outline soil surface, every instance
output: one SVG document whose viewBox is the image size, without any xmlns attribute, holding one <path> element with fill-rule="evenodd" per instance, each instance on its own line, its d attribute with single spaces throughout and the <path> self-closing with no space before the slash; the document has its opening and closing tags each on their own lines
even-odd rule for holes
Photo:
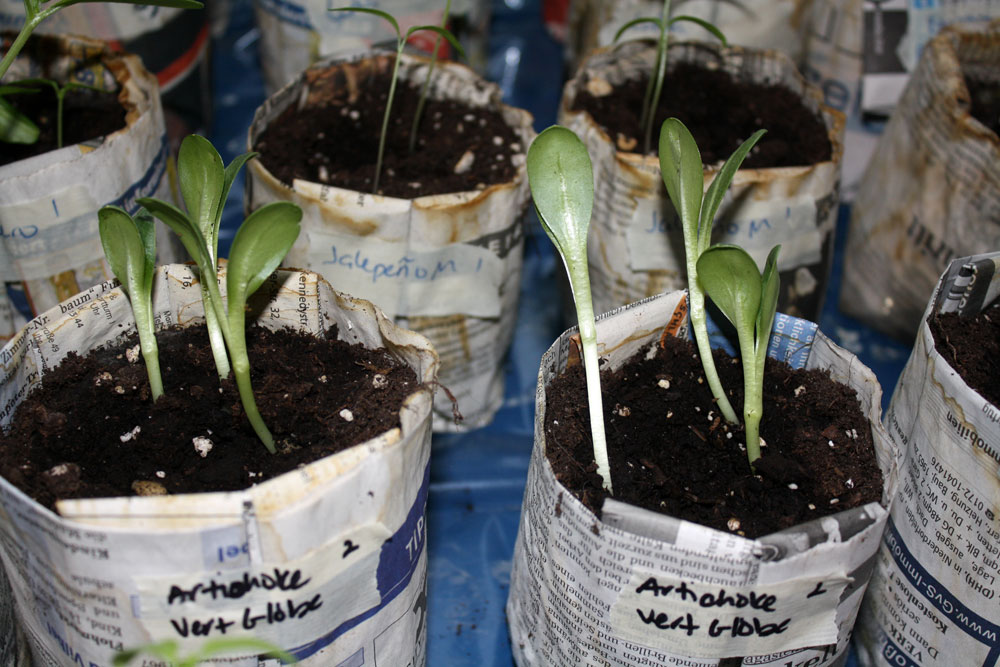
<svg viewBox="0 0 1000 667">
<path fill-rule="evenodd" d="M 69 146 L 106 136 L 125 127 L 125 111 L 118 100 L 117 91 L 104 93 L 87 89 L 71 89 L 65 93 L 63 112 L 63 146 Z M 38 141 L 33 144 L 15 144 L 0 142 L 0 166 L 48 152 L 59 147 L 57 140 L 57 103 L 54 90 L 48 85 L 37 88 L 38 92 L 30 93 L 7 94 L 5 99 L 39 126 L 40 133 Z"/>
<path fill-rule="evenodd" d="M 996 406 L 1000 406 L 1000 303 L 995 303 L 973 317 L 964 317 L 954 313 L 942 313 L 931 316 L 928 322 L 937 350 L 959 374 L 968 385 Z"/>
<path fill-rule="evenodd" d="M 396 88 L 389 124 L 389 131 L 378 194 L 402 198 L 478 190 L 512 180 L 517 170 L 511 158 L 527 149 L 497 110 L 474 108 L 453 101 L 426 100 L 414 153 L 409 151 L 412 121 L 419 98 L 419 90 L 400 80 Z M 344 100 L 329 106 L 286 109 L 260 136 L 254 148 L 269 171 L 282 182 L 289 186 L 295 178 L 362 192 L 371 192 L 385 107 L 390 83 L 388 74 L 380 73 L 370 77 L 361 87 L 358 99 L 350 103 Z"/>
<path fill-rule="evenodd" d="M 715 407 L 694 345 L 669 336 L 656 349 L 655 357 L 647 360 L 643 350 L 615 372 L 602 371 L 602 386 L 612 482 L 617 500 L 751 538 L 763 536 L 809 520 L 882 499 L 882 474 L 876 462 L 871 432 L 853 390 L 817 370 L 796 370 L 768 358 L 764 386 L 763 451 L 755 476 L 748 466 L 742 427 L 728 427 Z M 559 481 L 599 516 L 605 495 L 594 463 L 582 365 L 577 364 L 553 380 L 546 389 L 545 431 L 548 457 Z M 733 407 L 742 418 L 742 369 L 739 362 L 717 350 L 716 365 Z"/>
<path fill-rule="evenodd" d="M 153 483 L 170 493 L 240 490 L 368 439 L 399 425 L 398 411 L 404 399 L 420 387 L 413 371 L 383 350 L 372 351 L 337 340 L 335 330 L 327 333 L 328 341 L 291 331 L 273 332 L 254 326 L 247 331 L 254 392 L 260 412 L 278 444 L 279 454 L 269 454 L 248 423 L 233 381 L 219 382 L 204 325 L 157 333 L 165 395 L 151 404 L 144 362 L 129 363 L 122 347 L 94 352 L 84 358 L 73 354 L 44 378 L 46 382 L 19 406 L 10 430 L 0 437 L 0 474 L 49 508 L 57 498 L 128 496 Z M 195 449 L 195 438 L 210 439 L 212 448 L 204 456 Z"/>
<path fill-rule="evenodd" d="M 822 118 L 805 107 L 797 95 L 786 87 L 737 81 L 724 71 L 705 69 L 690 63 L 677 63 L 667 75 L 654 122 L 654 135 L 651 141 L 651 155 L 656 153 L 660 126 L 669 117 L 677 117 L 689 128 L 699 147 L 704 165 L 712 165 L 723 162 L 755 131 L 762 128 L 768 131 L 744 161 L 743 168 L 760 168 L 810 165 L 831 159 L 832 149 Z M 643 99 L 649 76 L 627 81 L 613 89 L 610 94 L 596 97 L 586 90 L 579 91 L 573 109 L 586 111 L 615 141 L 620 151 L 641 152 L 644 130 L 640 125 Z"/>
<path fill-rule="evenodd" d="M 1000 83 L 980 81 L 967 79 L 966 83 L 969 90 L 971 103 L 970 112 L 972 116 L 996 134 L 1000 135 Z"/>
</svg>

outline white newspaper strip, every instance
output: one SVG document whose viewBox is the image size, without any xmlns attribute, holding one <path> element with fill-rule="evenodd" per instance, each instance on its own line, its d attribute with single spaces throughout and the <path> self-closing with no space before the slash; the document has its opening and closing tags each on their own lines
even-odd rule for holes
<svg viewBox="0 0 1000 667">
<path fill-rule="evenodd" d="M 940 312 L 953 312 L 972 317 L 994 303 L 1000 292 L 1000 253 L 956 259 L 941 278 L 928 305 L 913 350 L 898 383 L 885 419 L 889 435 L 905 453 L 900 490 L 896 497 L 857 630 L 859 661 L 866 666 L 901 666 L 995 665 L 1000 658 L 1000 615 L 997 611 L 1000 569 L 1000 410 L 968 385 L 937 350 L 925 318 Z"/>
<path fill-rule="evenodd" d="M 435 431 L 467 430 L 488 424 L 503 402 L 503 361 L 513 335 L 519 295 L 524 239 L 522 220 L 529 196 L 524 153 L 534 137 L 530 113 L 501 104 L 501 90 L 462 65 L 442 63 L 436 67 L 429 94 L 434 99 L 460 100 L 474 108 L 490 107 L 498 110 L 517 136 L 512 160 L 517 172 L 511 181 L 483 189 L 406 199 L 376 195 L 296 179 L 292 186 L 282 183 L 258 160 L 250 161 L 247 172 L 246 205 L 252 210 L 272 201 L 291 201 L 303 208 L 302 233 L 283 263 L 324 274 L 338 289 L 371 301 L 396 318 L 396 322 L 429 338 L 441 359 L 440 383 L 450 391 L 437 393 L 434 411 Z M 355 58 L 330 58 L 311 67 L 259 106 L 248 134 L 248 150 L 252 150 L 257 137 L 290 106 L 307 103 L 324 104 L 346 97 L 346 91 L 333 89 L 329 82 L 341 75 L 350 80 L 365 81 L 373 71 L 390 69 L 395 59 L 380 52 Z M 400 64 L 400 79 L 423 81 L 429 60 L 405 55 Z M 464 420 L 456 425 L 452 395 Z"/>
<path fill-rule="evenodd" d="M 519 667 L 558 665 L 589 667 L 679 664 L 712 667 L 727 658 L 743 656 L 746 664 L 787 667 L 788 663 L 817 666 L 840 664 L 845 658 L 851 632 L 888 513 L 885 507 L 896 490 L 898 453 L 878 419 L 882 393 L 872 373 L 847 352 L 835 346 L 811 324 L 783 316 L 785 350 L 772 350 L 796 365 L 829 370 L 833 378 L 854 388 L 871 425 L 878 461 L 886 482 L 882 501 L 752 540 L 609 500 L 601 521 L 557 481 L 544 453 L 545 386 L 568 362 L 571 331 L 564 334 L 543 356 L 536 398 L 536 434 L 515 550 L 507 610 L 514 656 Z M 644 300 L 600 317 L 598 321 L 598 344 L 612 369 L 658 340 L 667 322 L 681 326 L 684 320 L 683 293 L 676 292 Z"/>
<path fill-rule="evenodd" d="M 738 80 L 781 85 L 796 93 L 803 105 L 822 118 L 833 151 L 829 160 L 808 166 L 739 170 L 734 178 L 727 205 L 728 224 L 721 220 L 716 225 L 720 239 L 729 236 L 750 242 L 752 253 L 765 255 L 775 243 L 782 243 L 783 286 L 779 298 L 779 310 L 818 320 L 832 257 L 832 236 L 836 220 L 842 150 L 843 115 L 822 104 L 820 92 L 799 74 L 793 62 L 779 52 L 690 42 L 670 44 L 670 63 L 687 62 L 726 72 Z M 651 70 L 656 51 L 654 42 L 638 41 L 598 50 L 590 54 L 564 89 L 558 120 L 581 137 L 594 163 L 596 189 L 588 241 L 591 286 L 595 312 L 605 312 L 646 297 L 687 286 L 682 238 L 667 211 L 672 211 L 656 157 L 618 149 L 617 142 L 584 111 L 571 109 L 578 94 L 598 84 L 603 90 Z M 705 172 L 706 181 L 713 179 L 720 166 L 709 166 Z"/>
<path fill-rule="evenodd" d="M 186 652 L 213 638 L 248 636 L 269 638 L 298 657 L 304 666 L 359 665 L 359 656 L 370 656 L 378 663 L 424 665 L 426 626 L 426 508 L 429 480 L 431 394 L 425 387 L 407 398 L 400 411 L 401 426 L 370 440 L 243 491 L 154 497 L 129 497 L 59 501 L 57 516 L 0 478 L 0 554 L 35 665 L 109 665 L 115 651 L 163 639 L 176 639 Z M 397 327 L 369 303 L 334 292 L 324 280 L 309 272 L 278 271 L 253 296 L 262 326 L 320 333 L 335 324 L 342 340 L 385 349 L 411 366 L 424 384 L 435 379 L 437 358 L 425 338 Z M 131 309 L 123 293 L 109 281 L 36 318 L 0 351 L 0 424 L 8 423 L 18 403 L 65 355 L 112 343 L 131 329 Z M 201 320 L 200 285 L 188 265 L 159 267 L 153 292 L 157 328 Z M 245 652 L 214 661 L 237 667 L 258 667 L 258 658 Z"/>
</svg>

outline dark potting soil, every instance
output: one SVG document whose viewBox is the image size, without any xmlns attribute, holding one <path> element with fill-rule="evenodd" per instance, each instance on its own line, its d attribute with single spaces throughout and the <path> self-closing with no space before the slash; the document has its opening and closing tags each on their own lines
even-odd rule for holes
<svg viewBox="0 0 1000 667">
<path fill-rule="evenodd" d="M 998 135 L 1000 135 L 1000 83 L 983 81 L 971 79 L 965 79 L 970 95 L 970 112 L 978 121 Z"/>
<path fill-rule="evenodd" d="M 249 426 L 233 381 L 219 382 L 204 325 L 157 333 L 165 393 L 154 405 L 151 401 L 144 362 L 129 363 L 122 347 L 93 352 L 86 357 L 72 355 L 45 377 L 43 385 L 20 404 L 9 431 L 0 437 L 0 474 L 49 508 L 57 498 L 128 496 L 137 493 L 136 482 L 161 484 L 168 493 L 240 490 L 363 441 L 399 425 L 398 411 L 405 398 L 420 387 L 413 371 L 383 350 L 369 350 L 337 340 L 332 329 L 326 341 L 292 331 L 272 332 L 254 326 L 247 331 L 255 398 L 264 421 L 278 444 L 279 453 L 270 455 Z M 204 457 L 195 449 L 194 438 L 208 438 L 213 445 Z"/>
<path fill-rule="evenodd" d="M 723 71 L 706 69 L 691 63 L 677 63 L 667 75 L 654 122 L 654 134 L 651 140 L 651 153 L 656 153 L 660 126 L 668 117 L 677 117 L 689 128 L 699 147 L 704 165 L 711 165 L 722 162 L 759 128 L 767 132 L 742 165 L 747 168 L 761 168 L 811 165 L 831 159 L 832 149 L 822 118 L 804 106 L 796 93 L 782 86 L 738 81 Z M 585 89 L 578 92 L 573 109 L 587 111 L 615 142 L 620 151 L 642 152 L 644 128 L 640 126 L 643 99 L 648 80 L 647 76 L 629 80 L 615 87 L 609 95 L 595 96 Z"/>
<path fill-rule="evenodd" d="M 517 170 L 511 158 L 527 149 L 497 110 L 471 107 L 451 100 L 428 100 L 425 105 L 414 153 L 408 152 L 412 123 L 420 90 L 400 80 L 395 91 L 385 155 L 379 185 L 379 194 L 407 199 L 421 196 L 479 190 L 512 180 Z M 360 86 L 358 99 L 351 101 L 332 94 L 333 102 L 329 106 L 286 109 L 261 135 L 254 147 L 262 162 L 274 176 L 287 185 L 298 179 L 364 192 L 372 192 L 380 133 L 390 83 L 388 72 L 373 75 Z"/>
<path fill-rule="evenodd" d="M 126 127 L 125 110 L 118 101 L 117 91 L 104 93 L 87 89 L 74 88 L 66 92 L 63 105 L 63 146 L 68 146 L 104 137 Z M 36 92 L 5 95 L 5 99 L 39 126 L 40 132 L 38 142 L 31 144 L 16 144 L 0 142 L 0 166 L 45 153 L 58 148 L 57 133 L 57 103 L 55 93 L 50 86 L 42 86 Z"/>
<path fill-rule="evenodd" d="M 854 391 L 818 370 L 796 370 L 769 359 L 766 367 L 761 435 L 766 443 L 755 475 L 751 473 L 743 445 L 743 428 L 728 426 L 713 402 L 695 347 L 690 342 L 667 336 L 656 348 L 655 357 L 647 361 L 643 350 L 615 372 L 602 371 L 604 411 L 614 497 L 618 500 L 753 539 L 806 521 L 882 499 L 882 475 L 876 461 L 871 433 Z M 547 455 L 558 480 L 599 516 L 606 495 L 594 462 L 582 364 L 577 364 L 555 378 L 546 389 L 545 427 Z M 716 366 L 735 410 L 742 415 L 743 385 L 741 364 L 721 351 L 716 353 Z"/>
<path fill-rule="evenodd" d="M 936 349 L 959 374 L 968 385 L 996 406 L 1000 406 L 1000 303 L 996 303 L 972 317 L 964 317 L 954 313 L 939 313 L 928 318 L 928 324 L 933 337 Z"/>
</svg>

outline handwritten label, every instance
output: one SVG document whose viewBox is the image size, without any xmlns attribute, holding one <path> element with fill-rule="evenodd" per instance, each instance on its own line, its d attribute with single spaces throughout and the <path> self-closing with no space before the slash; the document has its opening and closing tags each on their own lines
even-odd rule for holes
<svg viewBox="0 0 1000 667">
<path fill-rule="evenodd" d="M 333 627 L 379 604 L 380 594 L 376 581 L 381 548 L 390 534 L 381 524 L 369 524 L 339 536 L 295 561 L 272 566 L 260 565 L 170 577 L 147 577 L 139 580 L 139 618 L 151 636 L 175 639 L 192 646 L 208 638 L 250 635 L 289 646 L 313 641 Z"/>
<path fill-rule="evenodd" d="M 822 236 L 817 227 L 816 206 L 812 197 L 800 196 L 795 198 L 765 201 L 735 202 L 727 198 L 721 207 L 713 228 L 712 242 L 737 244 L 742 246 L 762 267 L 771 248 L 780 243 L 782 248 L 778 261 L 779 271 L 819 262 L 821 258 Z M 682 227 L 672 206 L 660 199 L 640 198 L 626 230 L 626 241 L 631 269 L 635 271 L 664 270 L 685 272 L 684 249 Z"/>
<path fill-rule="evenodd" d="M 90 191 L 82 185 L 74 185 L 41 199 L 0 207 L 0 280 L 14 281 L 43 279 L 53 274 L 53 255 L 58 254 L 58 265 L 66 267 L 80 266 L 103 256 L 97 229 L 97 203 Z"/>
<path fill-rule="evenodd" d="M 800 578 L 779 583 L 742 586 L 710 584 L 659 573 L 634 571 L 629 585 L 619 596 L 611 611 L 611 621 L 618 635 L 643 646 L 700 657 L 715 658 L 765 654 L 787 649 L 833 643 L 837 641 L 836 609 L 841 593 L 850 580 L 845 576 Z"/>
<path fill-rule="evenodd" d="M 503 281 L 504 262 L 487 248 L 468 244 L 453 244 L 437 248 L 419 248 L 403 242 L 388 242 L 377 239 L 310 230 L 309 237 L 310 257 L 314 267 L 338 290 L 372 301 L 391 316 L 441 316 L 459 314 L 485 318 L 499 318 L 501 308 L 500 287 Z"/>
</svg>

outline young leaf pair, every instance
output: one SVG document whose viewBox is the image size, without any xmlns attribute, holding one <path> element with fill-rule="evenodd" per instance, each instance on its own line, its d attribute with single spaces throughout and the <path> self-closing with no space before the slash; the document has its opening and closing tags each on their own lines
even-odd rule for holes
<svg viewBox="0 0 1000 667">
<path fill-rule="evenodd" d="M 776 263 L 780 245 L 769 252 L 762 275 L 752 257 L 739 246 L 722 244 L 710 247 L 713 222 L 726 191 L 744 159 L 766 131 L 758 130 L 730 156 L 706 190 L 700 152 L 690 131 L 677 118 L 666 119 L 661 129 L 659 152 L 662 179 L 681 221 L 685 247 L 691 324 L 709 386 L 725 419 L 730 423 L 739 422 L 721 384 L 709 345 L 704 297 L 706 292 L 737 330 L 744 373 L 744 418 L 748 458 L 751 465 L 760 457 L 759 425 L 762 414 L 762 394 L 763 372 L 769 338 L 776 310 L 779 285 Z"/>
<path fill-rule="evenodd" d="M 7 143 L 32 144 L 37 141 L 40 133 L 38 126 L 29 118 L 18 111 L 4 96 L 16 94 L 34 94 L 39 92 L 41 86 L 50 86 L 56 95 L 56 148 L 63 148 L 63 107 L 66 93 L 74 89 L 87 89 L 102 93 L 114 93 L 99 87 L 72 81 L 61 85 L 54 80 L 41 78 L 20 79 L 9 85 L 0 86 L 0 140 Z"/>
<path fill-rule="evenodd" d="M 446 27 L 450 8 L 450 0 L 447 0 L 441 26 L 429 25 L 422 25 L 411 27 L 403 34 L 397 21 L 391 14 L 378 9 L 362 7 L 344 7 L 331 9 L 331 11 L 365 13 L 377 16 L 387 21 L 393 28 L 397 39 L 395 60 L 380 135 L 372 192 L 377 194 L 387 138 L 390 114 L 397 84 L 400 61 L 407 41 L 413 34 L 422 31 L 431 31 L 438 35 L 425 81 L 423 85 L 412 125 L 409 148 L 410 152 L 414 151 L 417 132 L 437 57 L 437 53 L 441 37 L 445 38 L 458 53 L 464 57 L 464 51 L 457 39 Z"/>
<path fill-rule="evenodd" d="M 245 336 L 246 301 L 278 266 L 298 236 L 302 210 L 288 202 L 271 203 L 251 213 L 239 228 L 233 241 L 227 266 L 225 300 L 221 294 L 217 278 L 218 264 L 218 232 L 226 197 L 240 167 L 255 154 L 249 153 L 239 156 L 224 170 L 221 158 L 209 142 L 194 134 L 183 141 L 178 156 L 178 174 L 187 213 L 169 203 L 153 198 L 140 198 L 137 202 L 176 232 L 198 268 L 206 321 L 219 376 L 228 377 L 231 366 L 244 409 L 257 435 L 271 453 L 276 451 L 273 439 L 258 410 L 253 396 Z M 152 306 L 150 302 L 154 250 L 151 227 L 142 213 L 134 221 L 122 208 L 106 207 L 100 211 L 100 231 L 106 254 L 114 272 L 126 290 L 133 305 L 144 358 L 155 356 L 155 340 L 152 334 Z M 156 363 L 152 368 L 147 361 L 151 386 L 162 387 Z M 157 375 L 154 386 L 153 367 Z"/>
</svg>

